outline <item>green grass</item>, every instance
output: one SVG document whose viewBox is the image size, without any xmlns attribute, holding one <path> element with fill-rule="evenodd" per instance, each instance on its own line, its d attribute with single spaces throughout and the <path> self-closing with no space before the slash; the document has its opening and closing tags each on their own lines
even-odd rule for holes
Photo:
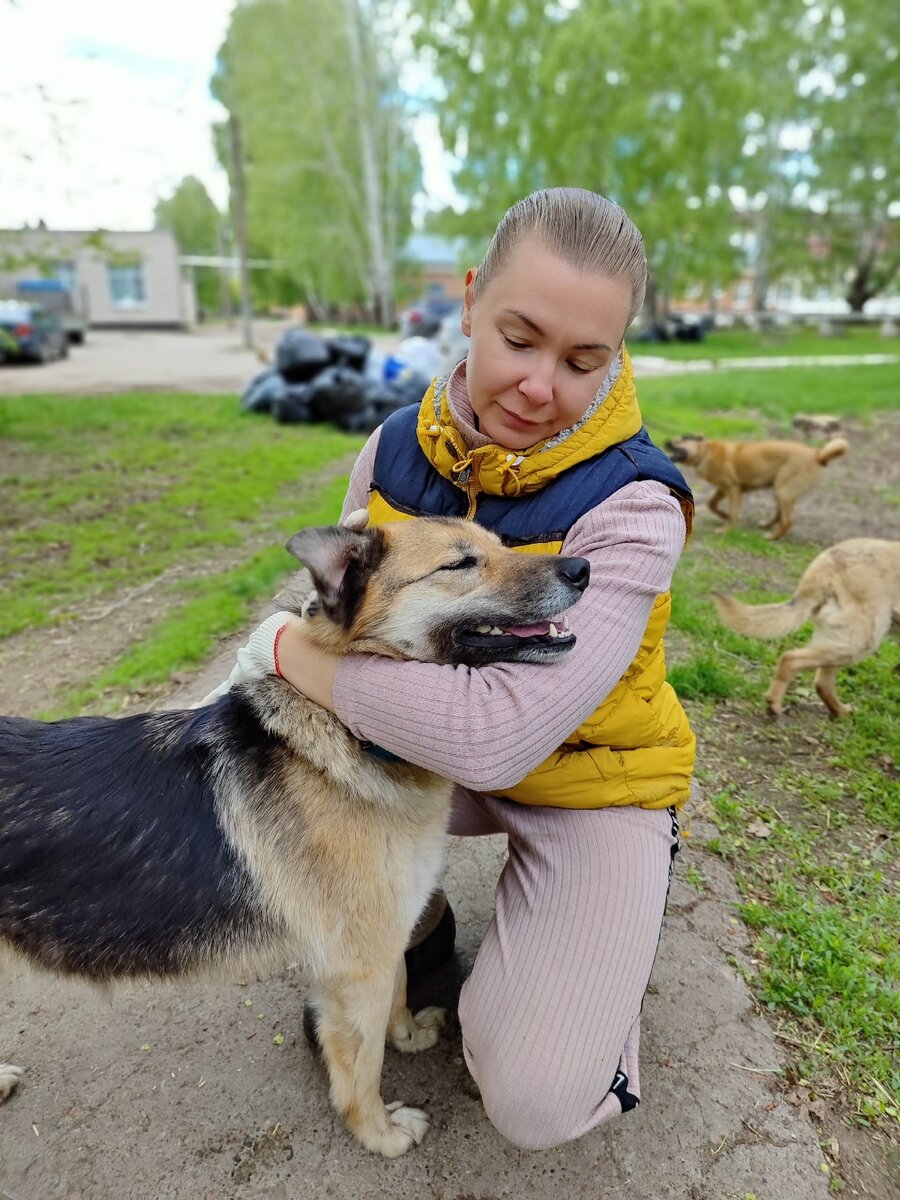
<svg viewBox="0 0 900 1200">
<path fill-rule="evenodd" d="M 831 414 L 865 420 L 877 412 L 896 411 L 900 394 L 900 363 L 863 367 L 797 367 L 767 370 L 711 372 L 700 375 L 643 377 L 639 386 L 641 409 L 652 437 L 658 441 L 687 432 L 701 432 L 710 437 L 762 437 L 767 424 L 772 422 L 790 437 L 792 417 L 798 413 Z"/>
<path fill-rule="evenodd" d="M 760 719 L 761 697 L 782 648 L 805 641 L 807 630 L 779 643 L 744 638 L 718 625 L 708 592 L 738 588 L 759 601 L 785 594 L 768 591 L 773 577 L 797 579 L 817 548 L 765 540 L 755 530 L 737 529 L 724 540 L 700 528 L 675 580 L 672 623 L 680 650 L 670 675 L 689 704 L 701 740 L 712 738 L 699 763 L 707 795 L 713 796 L 718 834 L 709 847 L 733 864 L 760 968 L 750 984 L 796 1048 L 800 1070 L 815 1088 L 843 1096 L 856 1120 L 885 1130 L 894 1118 L 898 1082 L 886 1060 L 898 1015 L 890 985 L 900 969 L 886 931 L 898 929 L 896 906 L 886 880 L 900 825 L 900 785 L 890 763 L 900 762 L 895 715 L 900 708 L 900 646 L 887 641 L 877 656 L 841 674 L 840 691 L 856 708 L 852 719 L 831 723 L 819 714 L 805 726 L 815 750 L 796 732 L 797 716 L 775 731 Z M 292 562 L 280 546 L 293 527 L 335 520 L 346 481 L 335 461 L 354 452 L 362 442 L 325 427 L 280 427 L 264 416 L 239 413 L 234 397 L 133 395 L 96 398 L 33 397 L 0 401 L 0 553 L 11 577 L 0 618 L 4 632 L 53 626 L 154 581 L 161 611 L 139 640 L 82 687 L 57 699 L 52 716 L 113 708 L 130 689 L 164 687 L 174 671 L 204 660 L 217 638 L 246 626 L 256 602 L 269 597 Z M 898 404 L 900 366 L 808 368 L 644 379 L 639 390 L 648 425 L 656 438 L 696 427 L 711 434 L 759 436 L 771 422 L 787 430 L 795 411 L 851 413 L 865 421 Z M 770 829 L 764 840 L 747 832 L 755 818 Z M 872 501 L 896 504 L 896 488 Z M 717 727 L 716 716 L 727 710 L 730 721 Z M 702 873 L 688 881 L 700 889 Z"/>
<path fill-rule="evenodd" d="M 764 717 L 762 697 L 781 651 L 809 640 L 810 626 L 775 642 L 743 637 L 719 625 L 709 592 L 739 589 L 755 602 L 784 598 L 783 580 L 796 581 L 820 547 L 783 542 L 770 543 L 754 530 L 735 530 L 725 539 L 701 524 L 680 564 L 674 581 L 672 627 L 678 642 L 677 663 L 670 668 L 670 679 L 690 707 L 700 744 L 698 771 L 720 832 L 706 847 L 729 860 L 743 897 L 739 912 L 750 928 L 758 971 L 748 982 L 762 1005 L 770 1010 L 795 1055 L 795 1068 L 815 1093 L 827 1095 L 854 1121 L 897 1137 L 900 1089 L 895 1043 L 900 1017 L 898 930 L 900 926 L 900 898 L 896 886 L 900 807 L 900 645 L 888 639 L 873 658 L 841 672 L 838 690 L 855 708 L 851 718 L 829 722 L 806 675 L 795 682 L 788 699 L 812 706 L 806 714 L 793 707 L 778 725 Z M 883 380 L 874 380 L 873 394 L 863 387 L 870 367 L 860 381 L 843 380 L 856 412 L 871 413 L 872 394 L 884 397 Z M 754 380 L 741 377 L 740 389 L 759 412 L 770 407 L 756 395 Z M 817 397 L 826 403 L 835 380 L 822 377 Z M 755 836 L 749 827 L 762 821 L 769 835 Z M 787 370 L 774 377 L 776 391 L 782 386 Z M 694 393 L 699 411 L 709 394 Z M 768 590 L 776 577 L 781 591 Z M 733 391 L 723 401 L 734 404 Z"/>
<path fill-rule="evenodd" d="M 886 354 L 900 354 L 900 338 L 881 336 L 878 328 L 849 326 L 842 336 L 822 336 L 817 329 L 795 326 L 763 333 L 746 329 L 717 329 L 707 334 L 703 341 L 698 343 L 646 343 L 634 341 L 629 344 L 631 354 L 660 357 L 670 360 L 726 359 L 733 357 L 816 356 Z"/>
<path fill-rule="evenodd" d="M 220 637 L 246 626 L 256 604 L 272 595 L 281 580 L 296 564 L 282 547 L 289 533 L 303 525 L 334 522 L 339 514 L 350 463 L 363 440 L 327 426 L 280 426 L 264 415 L 239 412 L 234 396 L 130 395 L 83 398 L 41 396 L 0 400 L 0 485 L 5 500 L 0 523 L 0 554 L 10 581 L 0 613 L 0 638 L 21 631 L 60 625 L 82 615 L 92 615 L 132 591 L 151 587 L 158 615 L 142 631 L 141 640 L 87 684 L 57 698 L 45 716 L 71 716 L 89 705 L 107 711 L 128 690 L 167 681 L 174 671 L 203 661 Z"/>
<path fill-rule="evenodd" d="M 300 504 L 305 482 L 362 443 L 328 426 L 280 426 L 265 416 L 239 412 L 233 396 L 132 395 L 88 398 L 41 396 L 0 400 L 0 483 L 5 501 L 0 522 L 0 555 L 6 564 L 10 586 L 0 617 L 0 635 L 56 624 L 122 590 L 138 587 L 168 572 L 192 572 L 221 561 L 224 551 L 239 560 L 248 541 L 271 538 L 273 546 L 303 518 Z"/>
</svg>

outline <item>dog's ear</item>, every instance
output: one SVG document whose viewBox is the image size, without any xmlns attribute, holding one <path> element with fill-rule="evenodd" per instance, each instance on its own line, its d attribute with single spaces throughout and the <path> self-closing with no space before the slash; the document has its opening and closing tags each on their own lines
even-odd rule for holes
<svg viewBox="0 0 900 1200">
<path fill-rule="evenodd" d="M 286 548 L 309 569 L 323 608 L 331 619 L 349 627 L 369 576 L 381 561 L 385 551 L 384 534 L 378 529 L 359 531 L 350 528 L 329 526 L 303 529 L 294 534 L 286 544 Z"/>
</svg>

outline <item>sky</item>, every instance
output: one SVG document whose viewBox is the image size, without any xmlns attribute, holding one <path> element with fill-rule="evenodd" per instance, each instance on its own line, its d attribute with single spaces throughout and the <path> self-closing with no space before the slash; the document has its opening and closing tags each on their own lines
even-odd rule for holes
<svg viewBox="0 0 900 1200">
<path fill-rule="evenodd" d="M 171 195 L 181 178 L 191 173 L 201 179 L 220 209 L 227 205 L 227 181 L 213 151 L 211 128 L 225 113 L 208 91 L 216 54 L 225 36 L 235 0 L 0 0 L 0 230 L 44 221 L 50 229 L 151 229 L 156 200 Z M 454 195 L 433 116 L 422 116 L 415 131 L 422 155 L 426 196 L 420 197 L 419 210 L 453 201 Z"/>
</svg>

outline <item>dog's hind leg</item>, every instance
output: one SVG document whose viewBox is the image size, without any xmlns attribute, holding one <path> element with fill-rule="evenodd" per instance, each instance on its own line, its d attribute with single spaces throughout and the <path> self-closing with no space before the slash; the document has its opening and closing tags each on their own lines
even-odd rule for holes
<svg viewBox="0 0 900 1200">
<path fill-rule="evenodd" d="M 769 531 L 764 536 L 769 540 L 778 540 L 782 537 L 792 528 L 793 520 L 794 499 L 777 498 L 778 510 L 775 517 L 769 527 Z"/>
<path fill-rule="evenodd" d="M 401 958 L 395 981 L 393 1001 L 387 1028 L 387 1039 L 397 1050 L 407 1053 L 414 1053 L 433 1047 L 438 1040 L 439 1030 L 445 1023 L 446 1010 L 438 1007 L 426 1007 L 413 1016 L 408 1007 L 406 991 L 407 979 L 405 959 Z"/>
<path fill-rule="evenodd" d="M 379 970 L 364 977 L 323 983 L 317 987 L 318 1038 L 329 1070 L 332 1102 L 344 1118 L 351 1132 L 371 1151 L 390 1157 L 397 1157 L 422 1140 L 429 1123 L 426 1113 L 398 1102 L 385 1107 L 380 1094 L 386 1031 L 393 1001 L 395 972 Z"/>
<path fill-rule="evenodd" d="M 23 1068 L 10 1064 L 0 1063 L 0 1105 L 4 1102 L 16 1088 L 23 1078 L 24 1072 Z"/>
<path fill-rule="evenodd" d="M 818 669 L 815 676 L 815 686 L 818 694 L 834 718 L 848 715 L 853 711 L 852 707 L 843 703 L 838 696 L 836 690 L 836 682 L 837 668 L 833 666 L 823 666 Z"/>
</svg>

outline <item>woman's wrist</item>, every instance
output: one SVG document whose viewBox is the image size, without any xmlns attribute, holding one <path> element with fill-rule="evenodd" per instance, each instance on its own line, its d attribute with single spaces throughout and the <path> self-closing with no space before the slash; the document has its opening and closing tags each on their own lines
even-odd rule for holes
<svg viewBox="0 0 900 1200">
<path fill-rule="evenodd" d="M 277 649 L 273 646 L 277 673 L 310 700 L 334 713 L 334 681 L 340 661 L 339 657 L 322 650 L 309 639 L 302 621 L 294 616 L 278 632 Z"/>
</svg>

